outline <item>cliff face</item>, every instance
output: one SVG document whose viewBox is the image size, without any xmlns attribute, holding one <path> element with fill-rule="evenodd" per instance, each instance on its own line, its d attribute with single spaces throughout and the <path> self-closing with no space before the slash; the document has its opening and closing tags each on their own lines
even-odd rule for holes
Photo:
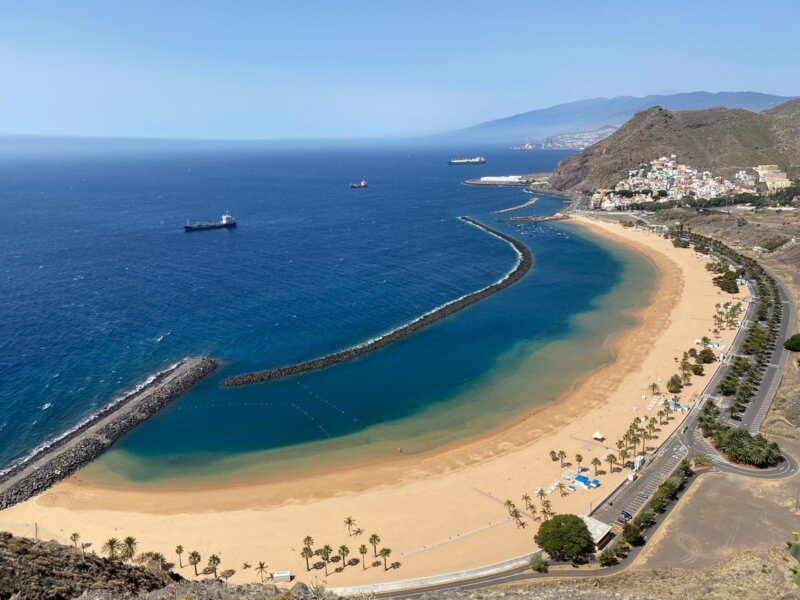
<svg viewBox="0 0 800 600">
<path fill-rule="evenodd" d="M 681 162 L 727 175 L 738 169 L 749 169 L 758 164 L 777 163 L 795 174 L 800 163 L 800 100 L 793 100 L 761 114 L 739 109 L 712 108 L 706 110 L 673 112 L 657 107 L 639 112 L 616 132 L 604 140 L 560 162 L 550 183 L 557 189 L 576 191 L 588 191 L 612 186 L 625 176 L 629 169 L 664 155 L 676 154 Z"/>
</svg>

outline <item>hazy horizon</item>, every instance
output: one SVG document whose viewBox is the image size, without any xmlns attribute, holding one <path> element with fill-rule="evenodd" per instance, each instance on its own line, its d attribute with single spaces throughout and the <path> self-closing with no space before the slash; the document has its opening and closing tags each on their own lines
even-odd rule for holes
<svg viewBox="0 0 800 600">
<path fill-rule="evenodd" d="M 661 6 L 640 5 L 633 11 L 622 5 L 538 5 L 516 0 L 491 8 L 483 2 L 385 4 L 351 0 L 334 3 L 296 2 L 241 2 L 234 9 L 215 1 L 188 9 L 178 3 L 145 1 L 125 7 L 88 0 L 67 4 L 44 0 L 22 4 L 9 4 L 0 9 L 0 77 L 6 91 L 0 111 L 0 135 L 208 140 L 373 139 L 421 136 L 460 128 L 522 112 L 590 98 L 710 91 L 749 90 L 787 96 L 796 95 L 800 71 L 790 37 L 773 34 L 776 14 L 784 28 L 799 21 L 800 10 L 769 0 L 753 12 L 750 5 L 676 2 L 667 9 L 681 25 L 669 29 L 669 39 L 659 39 L 653 26 L 670 17 Z"/>
</svg>

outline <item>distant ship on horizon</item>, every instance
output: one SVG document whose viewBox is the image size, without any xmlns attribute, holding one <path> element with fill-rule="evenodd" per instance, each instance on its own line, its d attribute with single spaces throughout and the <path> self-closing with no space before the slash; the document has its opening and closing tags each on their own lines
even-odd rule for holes
<svg viewBox="0 0 800 600">
<path fill-rule="evenodd" d="M 357 183 L 351 183 L 350 186 L 351 189 L 356 189 L 367 188 L 368 186 L 368 182 L 364 179 Z"/>
<path fill-rule="evenodd" d="M 477 157 L 466 158 L 450 159 L 448 162 L 449 165 L 459 165 L 482 164 L 486 164 L 486 159 L 482 155 Z"/>
<path fill-rule="evenodd" d="M 217 222 L 205 222 L 189 223 L 188 218 L 185 226 L 184 224 L 184 231 L 189 232 L 213 229 L 222 228 L 233 228 L 237 227 L 237 220 L 227 212 L 221 216 L 221 220 Z"/>
</svg>

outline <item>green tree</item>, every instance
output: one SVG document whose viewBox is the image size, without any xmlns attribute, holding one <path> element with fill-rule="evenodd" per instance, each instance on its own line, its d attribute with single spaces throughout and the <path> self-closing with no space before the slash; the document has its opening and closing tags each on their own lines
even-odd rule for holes
<svg viewBox="0 0 800 600">
<path fill-rule="evenodd" d="M 576 454 L 575 457 L 578 472 L 580 473 L 582 471 L 581 466 L 582 461 L 583 463 L 583 456 L 580 454 Z"/>
<path fill-rule="evenodd" d="M 199 552 L 195 551 L 191 551 L 188 556 L 188 563 L 194 567 L 195 576 L 198 576 L 197 565 L 201 562 L 202 558 Z"/>
<path fill-rule="evenodd" d="M 387 560 L 388 558 L 391 554 L 391 549 L 387 548 L 382 548 L 379 554 L 383 559 L 385 571 L 388 570 Z"/>
<path fill-rule="evenodd" d="M 598 469 L 602 463 L 602 461 L 597 457 L 593 457 L 591 461 L 592 466 L 593 464 L 594 470 L 594 474 L 596 477 L 598 470 Z"/>
<path fill-rule="evenodd" d="M 217 578 L 217 567 L 221 564 L 221 560 L 218 555 L 212 554 L 209 558 L 207 563 L 209 568 L 213 571 L 214 577 Z"/>
<path fill-rule="evenodd" d="M 313 537 L 307 535 L 304 539 L 303 542 L 303 546 L 305 546 L 313 549 L 314 541 Z"/>
<path fill-rule="evenodd" d="M 605 459 L 607 463 L 608 461 L 609 467 L 609 473 L 613 473 L 613 467 L 614 465 L 617 461 L 616 457 L 613 453 L 609 453 Z"/>
<path fill-rule="evenodd" d="M 182 568 L 182 555 L 184 552 L 184 548 L 182 545 L 178 545 L 175 550 L 175 552 L 179 559 L 179 567 Z"/>
<path fill-rule="evenodd" d="M 668 381 L 667 385 L 667 389 L 670 393 L 675 394 L 679 393 L 683 389 L 683 384 L 680 376 L 675 373 Z"/>
<path fill-rule="evenodd" d="M 563 450 L 559 450 L 557 454 L 558 457 L 560 461 L 560 465 L 562 469 L 564 465 L 564 459 L 565 459 L 567 455 L 565 451 Z"/>
<path fill-rule="evenodd" d="M 629 544 L 635 546 L 642 544 L 644 540 L 641 529 L 636 523 L 632 522 L 626 525 L 623 531 L 623 539 Z"/>
<path fill-rule="evenodd" d="M 112 560 L 116 558 L 118 553 L 121 549 L 121 542 L 116 538 L 112 537 L 105 542 L 102 547 L 102 551 Z"/>
<path fill-rule="evenodd" d="M 557 560 L 568 560 L 574 562 L 581 560 L 593 552 L 595 547 L 590 533 L 584 521 L 575 515 L 565 514 L 555 516 L 550 520 L 543 522 L 534 538 L 537 545 L 551 556 Z"/>
<path fill-rule="evenodd" d="M 256 572 L 260 574 L 262 584 L 264 581 L 264 576 L 267 571 L 268 567 L 268 566 L 265 562 L 261 561 L 259 561 L 255 569 Z"/>
<path fill-rule="evenodd" d="M 551 450 L 549 453 L 550 457 L 552 461 L 557 461 L 558 459 L 558 452 L 554 450 Z"/>
<path fill-rule="evenodd" d="M 793 335 L 784 342 L 784 348 L 790 351 L 795 352 L 800 352 L 800 333 L 798 333 Z"/>
<path fill-rule="evenodd" d="M 326 577 L 328 575 L 328 571 L 327 567 L 328 567 L 329 560 L 333 552 L 332 546 L 325 544 L 320 551 L 320 555 L 324 561 Z"/>
<path fill-rule="evenodd" d="M 377 545 L 381 543 L 381 538 L 376 534 L 371 534 L 368 540 L 369 542 L 373 547 L 374 555 L 377 559 L 378 554 L 377 553 Z"/>
<path fill-rule="evenodd" d="M 348 531 L 348 535 L 350 536 L 352 535 L 351 530 L 352 527 L 355 526 L 356 522 L 352 516 L 348 516 L 344 521 L 344 523 Z"/>
<path fill-rule="evenodd" d="M 301 557 L 305 559 L 307 567 L 307 571 L 310 571 L 310 566 L 309 561 L 314 555 L 313 550 L 308 546 L 304 546 L 301 552 Z"/>
<path fill-rule="evenodd" d="M 358 551 L 361 556 L 362 567 L 362 571 L 366 569 L 366 556 L 368 552 L 368 549 L 366 545 L 362 544 L 361 546 L 360 544 Z"/>
<path fill-rule="evenodd" d="M 69 538 L 74 544 L 77 549 L 78 545 L 77 547 L 78 540 L 80 539 L 80 534 L 76 532 L 77 533 L 72 533 Z"/>
<path fill-rule="evenodd" d="M 338 550 L 338 554 L 342 559 L 342 568 L 344 569 L 345 568 L 347 563 L 346 560 L 350 552 L 349 548 L 345 545 L 341 545 Z"/>
<path fill-rule="evenodd" d="M 122 542 L 121 555 L 128 559 L 132 559 L 136 552 L 138 545 L 137 539 L 131 536 L 126 536 Z"/>
</svg>

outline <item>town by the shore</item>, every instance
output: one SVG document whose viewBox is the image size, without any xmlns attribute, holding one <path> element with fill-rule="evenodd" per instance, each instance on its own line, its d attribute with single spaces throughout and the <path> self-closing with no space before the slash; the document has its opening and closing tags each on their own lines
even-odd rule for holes
<svg viewBox="0 0 800 600">
<path fill-rule="evenodd" d="M 605 462 L 635 416 L 655 417 L 661 406 L 651 390 L 654 383 L 663 388 L 676 369 L 676 360 L 702 336 L 711 336 L 717 303 L 746 300 L 745 294 L 723 296 L 712 283 L 705 257 L 690 250 L 674 248 L 669 240 L 644 230 L 573 217 L 569 224 L 645 255 L 657 271 L 657 283 L 649 304 L 636 315 L 636 325 L 606 342 L 613 348 L 614 361 L 576 381 L 561 399 L 483 436 L 422 455 L 404 456 L 365 465 L 347 466 L 275 480 L 186 488 L 111 486 L 87 479 L 80 471 L 38 496 L 0 512 L 0 529 L 27 536 L 35 527 L 40 537 L 68 543 L 70 534 L 76 531 L 98 551 L 108 537 L 136 536 L 141 547 L 173 558 L 177 544 L 206 556 L 218 554 L 224 566 L 237 570 L 230 582 L 256 581 L 260 577 L 251 569 L 240 569 L 243 563 L 267 562 L 272 570 L 289 570 L 301 580 L 340 587 L 413 578 L 468 569 L 524 555 L 535 549 L 532 539 L 540 521 L 523 515 L 527 527 L 518 528 L 503 505 L 508 499 L 523 507 L 522 495 L 535 496 L 536 488 L 549 489 L 569 467 L 575 469 L 578 454 L 587 473 L 600 481 L 600 487 L 561 494 L 556 488 L 546 495 L 556 513 L 585 514 L 622 481 L 630 471 Z M 347 545 L 354 559 L 361 544 L 367 545 L 366 566 L 332 563 L 327 577 L 322 567 L 308 570 L 301 552 L 305 535 L 313 537 L 315 547 Z M 691 405 L 717 367 L 715 362 L 680 393 L 680 405 Z M 682 412 L 675 412 L 667 422 L 662 419 L 649 446 L 655 448 L 681 424 Z M 380 537 L 379 547 L 392 549 L 387 570 L 368 540 L 373 533 Z M 731 329 L 720 331 L 718 343 L 728 346 L 736 332 Z M 563 450 L 570 467 L 552 459 L 550 452 Z M 349 532 L 343 521 L 347 516 L 356 520 Z M 195 576 L 184 560 L 183 577 Z"/>
</svg>

